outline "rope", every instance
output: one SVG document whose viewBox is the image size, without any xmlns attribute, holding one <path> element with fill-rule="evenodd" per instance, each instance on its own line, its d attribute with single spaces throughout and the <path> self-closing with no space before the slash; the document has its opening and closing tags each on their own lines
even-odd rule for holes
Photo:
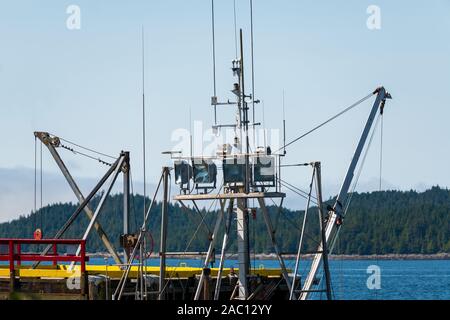
<svg viewBox="0 0 450 320">
<path fill-rule="evenodd" d="M 324 126 L 339 117 L 356 107 L 374 95 L 374 93 L 370 93 L 370 94 L 354 103 L 337 114 L 324 122 L 318 125 L 312 129 L 293 140 L 287 144 L 286 144 L 275 152 L 276 153 L 279 151 L 284 149 L 293 144 Z"/>
</svg>

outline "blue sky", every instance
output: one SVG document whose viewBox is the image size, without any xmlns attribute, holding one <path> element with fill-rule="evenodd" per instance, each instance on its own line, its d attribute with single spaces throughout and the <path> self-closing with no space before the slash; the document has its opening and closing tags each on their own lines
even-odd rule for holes
<svg viewBox="0 0 450 320">
<path fill-rule="evenodd" d="M 209 105 L 212 88 L 210 2 L 205 0 L 125 1 L 30 1 L 0 1 L 0 127 L 3 133 L 0 170 L 27 170 L 34 166 L 34 130 L 43 130 L 114 155 L 123 149 L 131 150 L 135 181 L 142 180 L 141 141 L 141 26 L 145 26 L 146 50 L 146 85 L 148 121 L 148 180 L 153 182 L 168 159 L 160 153 L 172 147 L 171 134 L 176 128 L 189 128 L 189 108 L 193 119 L 211 123 L 213 116 Z M 386 187 L 406 189 L 435 185 L 450 186 L 450 150 L 448 146 L 450 110 L 450 0 L 414 1 L 349 0 L 343 1 L 254 0 L 256 96 L 264 101 L 266 128 L 280 128 L 282 121 L 281 103 L 283 89 L 286 97 L 287 138 L 293 138 L 367 94 L 381 84 L 395 97 L 388 105 L 384 122 L 384 178 Z M 291 147 L 286 161 L 291 163 L 322 160 L 325 189 L 332 194 L 342 179 L 370 108 L 370 101 L 324 129 Z M 233 81 L 229 68 L 234 55 L 233 0 L 216 0 L 217 62 L 218 96 L 227 99 Z M 69 166 L 77 177 L 94 180 L 105 169 L 95 163 L 66 154 Z M 379 141 L 375 140 L 361 179 L 363 185 L 369 185 L 378 178 Z M 76 3 L 81 9 L 81 30 L 66 29 L 66 7 Z M 249 40 L 248 1 L 237 0 L 238 25 Z M 381 30 L 369 30 L 366 26 L 368 5 L 381 7 Z M 293 168 L 287 175 L 290 182 L 306 186 L 308 173 Z M 45 153 L 44 168 L 48 174 L 57 174 L 57 168 Z M 27 180 L 22 188 L 32 190 L 33 186 Z M 261 121 L 262 113 L 260 108 L 256 114 Z M 8 181 L 0 181 L 5 189 Z"/>
</svg>

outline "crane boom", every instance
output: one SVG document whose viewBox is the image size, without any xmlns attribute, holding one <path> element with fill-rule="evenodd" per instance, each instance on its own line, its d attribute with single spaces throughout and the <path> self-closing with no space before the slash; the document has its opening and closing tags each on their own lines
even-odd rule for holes
<svg viewBox="0 0 450 320">
<path fill-rule="evenodd" d="M 333 248 L 342 224 L 342 220 L 346 212 L 348 196 L 349 190 L 354 176 L 355 170 L 365 145 L 378 111 L 379 111 L 382 115 L 386 99 L 392 99 L 391 95 L 387 92 L 384 87 L 379 87 L 374 92 L 377 96 L 362 134 L 349 167 L 346 175 L 334 204 L 332 208 L 329 209 L 328 220 L 326 225 L 325 234 L 326 243 L 330 254 Z M 314 283 L 315 278 L 322 262 L 322 245 L 320 245 L 313 259 L 309 273 L 305 281 L 298 300 L 304 300 L 308 299 L 309 295 L 312 291 L 311 289 Z"/>
</svg>

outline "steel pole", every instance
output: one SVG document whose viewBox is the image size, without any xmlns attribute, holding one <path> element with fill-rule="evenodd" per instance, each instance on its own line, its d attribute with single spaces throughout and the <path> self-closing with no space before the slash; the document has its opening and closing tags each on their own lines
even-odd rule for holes
<svg viewBox="0 0 450 320">
<path fill-rule="evenodd" d="M 165 300 L 165 285 L 166 279 L 165 281 L 166 263 L 166 246 L 167 236 L 168 214 L 168 203 L 169 171 L 170 169 L 167 167 L 163 167 L 163 189 L 164 187 L 163 199 L 161 217 L 161 227 L 160 250 L 160 266 L 159 289 L 159 300 Z"/>
<path fill-rule="evenodd" d="M 321 163 L 317 161 L 314 165 L 316 172 L 316 191 L 317 197 L 320 228 L 323 265 L 325 275 L 326 285 L 326 289 L 327 299 L 330 300 L 332 299 L 331 290 L 331 280 L 328 259 L 328 249 L 326 236 L 325 231 L 326 226 L 323 211 L 322 191 L 321 174 Z"/>
<path fill-rule="evenodd" d="M 123 234 L 125 235 L 129 234 L 130 204 L 130 152 L 124 152 L 123 176 L 123 230 Z M 124 248 L 124 261 L 128 261 L 129 255 L 129 249 Z"/>
<path fill-rule="evenodd" d="M 239 299 L 243 300 L 247 299 L 249 295 L 248 288 L 248 283 L 249 265 L 250 261 L 248 243 L 248 222 L 247 224 L 248 214 L 245 199 L 237 199 L 237 231 L 238 253 L 239 275 L 239 288 L 238 293 Z"/>
</svg>

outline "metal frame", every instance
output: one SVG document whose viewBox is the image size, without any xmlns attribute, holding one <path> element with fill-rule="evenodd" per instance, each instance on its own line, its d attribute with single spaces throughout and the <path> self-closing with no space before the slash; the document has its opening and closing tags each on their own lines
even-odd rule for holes
<svg viewBox="0 0 450 320">
<path fill-rule="evenodd" d="M 342 220 L 346 213 L 348 193 L 353 179 L 355 170 L 375 120 L 375 118 L 378 112 L 382 113 L 383 112 L 386 100 L 392 98 L 390 94 L 386 91 L 384 87 L 380 87 L 373 93 L 378 95 L 377 96 L 370 113 L 362 134 L 359 141 L 340 190 L 331 211 L 328 212 L 328 219 L 324 229 L 325 235 L 324 243 L 327 243 L 329 248 L 329 253 L 332 251 L 340 229 L 342 224 Z M 323 256 L 320 252 L 322 248 L 320 245 L 317 252 L 314 256 L 309 273 L 305 281 L 299 300 L 306 300 L 314 290 L 312 289 L 316 275 L 323 261 Z"/>
<path fill-rule="evenodd" d="M 83 195 L 59 154 L 56 149 L 60 146 L 60 139 L 45 132 L 34 132 L 35 136 L 47 147 L 59 168 L 79 201 L 79 206 L 53 238 L 58 239 L 63 235 L 76 219 L 81 211 L 85 211 L 87 216 L 90 221 L 89 225 L 82 239 L 86 239 L 92 229 L 95 228 L 105 247 L 111 255 L 117 264 L 122 264 L 122 260 L 103 229 L 101 225 L 97 220 L 105 201 L 111 190 L 120 172 L 124 172 L 124 233 L 128 233 L 129 219 L 129 175 L 130 163 L 129 152 L 122 152 L 116 161 L 92 190 L 86 198 Z M 99 205 L 94 213 L 89 206 L 89 203 L 106 182 L 113 173 L 113 180 L 110 184 L 106 193 L 104 193 Z M 44 256 L 51 249 L 48 246 L 43 252 Z M 38 264 L 37 262 L 33 267 L 35 268 Z"/>
<path fill-rule="evenodd" d="M 124 294 L 124 291 L 131 268 L 136 258 L 138 251 L 142 253 L 142 249 L 144 244 L 146 228 L 150 214 L 156 202 L 156 198 L 158 194 L 162 184 L 164 184 L 164 198 L 162 214 L 162 221 L 165 221 L 163 226 L 167 226 L 166 216 L 167 218 L 168 192 L 168 183 L 170 172 L 170 168 L 164 167 L 156 189 L 149 207 L 146 213 L 135 245 L 124 267 L 124 271 L 112 296 L 112 300 L 120 300 Z M 160 245 L 160 269 L 161 271 L 160 276 L 158 298 L 162 300 L 164 297 L 165 286 L 166 286 L 165 278 L 166 262 L 165 264 L 166 249 L 165 242 Z M 146 291 L 146 279 L 143 279 L 145 273 L 141 272 L 140 287 L 140 297 L 142 300 L 147 298 Z M 164 227 L 161 233 L 161 240 L 166 239 L 167 235 L 167 229 Z M 140 266 L 142 269 L 143 263 L 143 255 L 140 254 Z"/>
</svg>

